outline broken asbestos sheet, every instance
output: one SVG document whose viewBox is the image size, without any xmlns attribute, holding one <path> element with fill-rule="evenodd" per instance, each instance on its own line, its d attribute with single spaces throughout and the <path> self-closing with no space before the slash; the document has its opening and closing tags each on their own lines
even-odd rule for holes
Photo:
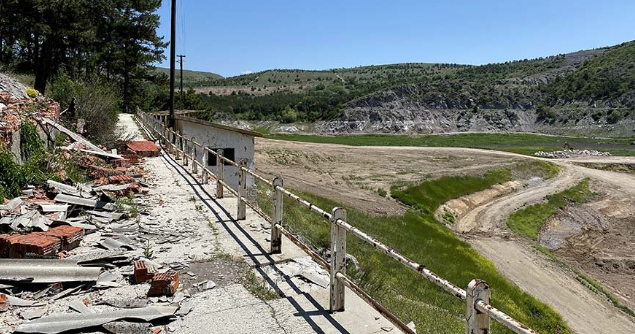
<svg viewBox="0 0 635 334">
<path fill-rule="evenodd" d="M 58 314 L 41 318 L 21 325 L 17 328 L 16 333 L 37 333 L 52 334 L 92 327 L 98 326 L 124 319 L 132 319 L 145 321 L 149 322 L 158 319 L 173 316 L 178 307 L 174 306 L 154 306 L 144 308 L 120 310 L 110 312 L 96 313 L 70 313 Z"/>
<path fill-rule="evenodd" d="M 70 282 L 86 282 L 97 281 L 101 271 L 101 267 L 79 267 L 76 261 L 64 260 L 24 259 L 0 259 L 0 280 L 4 280 L 15 281 L 15 279 L 29 281 L 32 283 L 47 283 Z"/>
</svg>

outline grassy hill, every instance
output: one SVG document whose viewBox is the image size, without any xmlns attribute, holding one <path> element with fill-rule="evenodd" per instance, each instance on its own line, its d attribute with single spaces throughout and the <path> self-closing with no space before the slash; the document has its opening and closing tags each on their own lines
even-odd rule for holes
<svg viewBox="0 0 635 334">
<path fill-rule="evenodd" d="M 199 71 L 187 70 L 183 69 L 183 80 L 184 86 L 191 87 L 199 86 L 203 83 L 212 80 L 224 79 L 221 75 L 215 73 Z M 169 76 L 169 68 L 156 67 L 155 71 Z M 177 84 L 179 83 L 180 77 L 179 78 L 180 72 L 177 66 L 176 75 Z"/>
</svg>

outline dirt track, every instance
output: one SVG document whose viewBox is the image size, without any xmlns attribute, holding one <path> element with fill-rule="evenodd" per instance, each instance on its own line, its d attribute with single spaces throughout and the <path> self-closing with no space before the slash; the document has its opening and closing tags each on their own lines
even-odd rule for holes
<svg viewBox="0 0 635 334">
<path fill-rule="evenodd" d="M 357 147 L 329 144 L 300 143 L 259 139 L 257 143 L 257 158 L 259 171 L 270 175 L 283 175 L 286 185 L 299 190 L 314 193 L 375 214 L 398 214 L 404 211 L 404 207 L 392 200 L 377 195 L 376 188 L 388 189 L 390 185 L 399 182 L 417 182 L 427 177 L 462 174 L 479 174 L 488 170 L 535 158 L 504 152 L 459 148 L 401 147 Z M 465 232 L 473 230 L 486 233 L 468 241 L 485 256 L 494 262 L 501 272 L 523 289 L 558 310 L 569 323 L 576 333 L 635 333 L 635 322 L 610 304 L 603 296 L 593 293 L 576 281 L 573 273 L 557 266 L 543 255 L 533 250 L 530 245 L 517 240 L 505 241 L 491 235 L 496 233 L 512 212 L 525 205 L 540 202 L 547 195 L 567 189 L 586 177 L 598 182 L 610 197 L 635 195 L 635 176 L 586 168 L 575 165 L 573 160 L 548 160 L 561 166 L 562 171 L 560 175 L 552 179 L 501 197 L 477 207 L 459 222 Z M 614 290 L 620 283 L 613 280 L 597 279 Z M 608 158 L 607 160 L 635 163 L 633 158 Z M 601 159 L 589 158 L 584 161 L 602 162 Z"/>
</svg>

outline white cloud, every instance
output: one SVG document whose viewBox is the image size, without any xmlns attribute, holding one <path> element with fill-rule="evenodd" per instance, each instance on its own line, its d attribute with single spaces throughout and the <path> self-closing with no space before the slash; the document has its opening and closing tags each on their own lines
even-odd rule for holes
<svg viewBox="0 0 635 334">
<path fill-rule="evenodd" d="M 242 72 L 241 71 L 241 75 L 251 74 L 254 73 L 254 72 L 250 70 L 247 70 Z"/>
</svg>

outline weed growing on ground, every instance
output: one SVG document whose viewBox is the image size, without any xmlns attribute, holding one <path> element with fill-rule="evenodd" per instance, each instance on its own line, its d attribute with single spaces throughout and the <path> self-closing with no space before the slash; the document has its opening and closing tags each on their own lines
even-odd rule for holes
<svg viewBox="0 0 635 334">
<path fill-rule="evenodd" d="M 139 209 L 137 204 L 133 202 L 134 201 L 130 198 L 120 198 L 115 201 L 115 207 L 116 211 L 121 212 L 125 212 L 128 216 L 132 218 L 136 218 L 139 214 Z"/>
<path fill-rule="evenodd" d="M 430 181 L 425 181 L 416 186 L 404 187 L 396 184 L 391 187 L 391 196 L 409 206 L 428 214 L 434 214 L 435 210 L 442 204 L 450 199 L 473 193 L 490 187 L 495 184 L 506 182 L 511 180 L 512 176 L 510 169 L 502 169 L 489 172 L 482 177 L 464 176 L 446 176 Z"/>
<path fill-rule="evenodd" d="M 251 270 L 246 273 L 243 285 L 245 286 L 245 288 L 261 300 L 266 301 L 278 299 L 281 296 L 273 290 L 264 280 L 260 278 Z"/>
</svg>

